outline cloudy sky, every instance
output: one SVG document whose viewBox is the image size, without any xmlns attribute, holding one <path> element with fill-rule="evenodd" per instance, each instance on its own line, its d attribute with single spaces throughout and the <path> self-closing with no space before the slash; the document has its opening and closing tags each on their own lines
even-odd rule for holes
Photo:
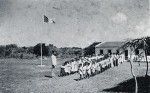
<svg viewBox="0 0 150 93">
<path fill-rule="evenodd" d="M 90 44 L 95 41 L 105 42 L 106 41 L 116 41 L 125 40 L 128 38 L 135 38 L 145 36 L 150 36 L 150 23 L 149 14 L 150 16 L 149 9 L 149 0 L 0 0 L 0 44 L 2 45 L 6 44 L 15 43 L 21 46 L 31 46 L 41 42 L 45 42 L 47 44 L 51 43 L 59 47 L 70 46 L 84 47 Z M 43 22 L 43 15 L 46 15 L 50 19 L 54 20 L 56 24 L 50 23 L 52 22 L 46 23 Z"/>
</svg>

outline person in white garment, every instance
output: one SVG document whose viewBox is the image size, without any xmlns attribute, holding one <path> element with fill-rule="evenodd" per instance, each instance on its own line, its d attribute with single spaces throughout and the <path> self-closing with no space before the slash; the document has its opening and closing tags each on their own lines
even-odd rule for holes
<svg viewBox="0 0 150 93">
<path fill-rule="evenodd" d="M 71 70 L 70 71 L 70 66 L 69 61 L 66 61 L 65 70 L 64 68 L 66 75 L 69 75 Z"/>
<path fill-rule="evenodd" d="M 82 68 L 83 72 L 83 78 L 86 78 L 87 74 L 86 72 L 87 70 L 86 64 L 88 63 L 84 63 L 83 66 L 83 70 Z"/>
<path fill-rule="evenodd" d="M 71 74 L 74 74 L 75 72 L 75 60 L 73 58 L 71 61 Z"/>
<path fill-rule="evenodd" d="M 51 56 L 52 66 L 52 68 L 55 68 L 57 64 L 57 60 L 55 55 L 54 52 L 53 52 Z"/>
<path fill-rule="evenodd" d="M 71 61 L 70 60 L 67 66 L 68 66 L 68 72 L 70 76 L 71 73 L 71 69 L 72 69 L 71 65 Z"/>
<path fill-rule="evenodd" d="M 99 74 L 101 70 L 100 64 L 98 63 L 96 63 L 96 74 Z"/>
<path fill-rule="evenodd" d="M 78 59 L 76 57 L 74 66 L 75 68 L 74 67 L 75 74 L 78 70 L 78 68 L 79 62 L 78 64 Z"/>
<path fill-rule="evenodd" d="M 52 51 L 51 59 L 52 65 L 51 75 L 52 77 L 55 76 L 54 71 L 53 71 L 56 67 L 57 63 L 57 59 L 55 55 L 55 53 L 56 52 Z"/>
<path fill-rule="evenodd" d="M 96 69 L 96 65 L 95 61 L 92 61 L 91 69 L 92 73 L 92 77 L 93 76 L 97 73 L 95 73 Z"/>
<path fill-rule="evenodd" d="M 83 79 L 83 66 L 84 65 L 80 64 L 79 63 L 78 72 L 80 76 L 79 80 L 80 79 Z"/>
<path fill-rule="evenodd" d="M 113 68 L 115 64 L 114 63 L 114 57 L 115 59 L 114 54 L 112 54 L 110 59 L 111 63 L 111 67 Z"/>
<path fill-rule="evenodd" d="M 91 75 L 91 67 L 92 63 L 88 63 L 87 68 L 87 77 L 89 78 Z"/>
</svg>

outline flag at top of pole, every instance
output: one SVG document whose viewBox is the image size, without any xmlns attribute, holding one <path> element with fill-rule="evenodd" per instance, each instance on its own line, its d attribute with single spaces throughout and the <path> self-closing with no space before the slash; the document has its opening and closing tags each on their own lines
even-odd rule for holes
<svg viewBox="0 0 150 93">
<path fill-rule="evenodd" d="M 46 23 L 50 22 L 49 21 L 48 17 L 44 15 L 44 22 Z"/>
<path fill-rule="evenodd" d="M 47 23 L 49 22 L 55 24 L 55 23 L 54 19 L 50 19 L 46 16 L 44 14 L 44 22 Z"/>
</svg>

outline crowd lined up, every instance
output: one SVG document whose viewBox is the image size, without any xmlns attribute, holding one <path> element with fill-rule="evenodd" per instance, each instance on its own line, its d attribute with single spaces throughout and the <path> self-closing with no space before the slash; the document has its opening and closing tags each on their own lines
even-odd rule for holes
<svg viewBox="0 0 150 93">
<path fill-rule="evenodd" d="M 63 62 L 65 63 L 61 66 L 60 75 L 61 76 L 66 76 L 71 74 L 78 73 L 80 77 L 78 78 L 81 79 L 88 78 L 95 75 L 100 73 L 112 67 L 117 66 L 123 62 L 124 60 L 122 55 L 119 55 L 114 54 L 110 55 L 97 56 L 93 57 L 86 57 L 76 58 L 69 61 Z"/>
</svg>

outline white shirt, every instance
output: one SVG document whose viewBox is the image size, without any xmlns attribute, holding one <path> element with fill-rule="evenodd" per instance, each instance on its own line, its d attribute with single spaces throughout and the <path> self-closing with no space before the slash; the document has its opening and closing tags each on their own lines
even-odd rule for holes
<svg viewBox="0 0 150 93">
<path fill-rule="evenodd" d="M 65 67 L 65 72 L 66 72 L 70 73 L 71 69 L 71 65 L 69 64 L 68 63 Z"/>
<path fill-rule="evenodd" d="M 66 73 L 67 71 L 69 74 L 69 70 L 68 63 L 67 66 L 66 64 L 64 68 L 66 69 L 64 69 Z"/>
<path fill-rule="evenodd" d="M 53 53 L 51 57 L 52 63 L 52 65 L 56 66 L 57 64 L 57 60 L 55 55 L 54 57 Z"/>
</svg>

